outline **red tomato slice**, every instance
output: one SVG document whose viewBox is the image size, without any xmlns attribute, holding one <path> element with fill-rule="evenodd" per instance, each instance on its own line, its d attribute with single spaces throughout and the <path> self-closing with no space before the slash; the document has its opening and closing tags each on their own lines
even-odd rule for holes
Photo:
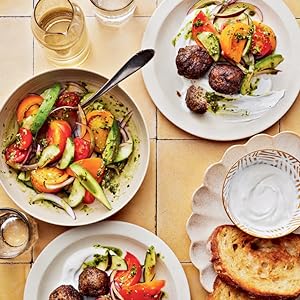
<svg viewBox="0 0 300 300">
<path fill-rule="evenodd" d="M 83 203 L 88 204 L 92 204 L 94 202 L 95 198 L 91 193 L 86 190 L 85 193 L 85 195 L 83 199 Z"/>
<path fill-rule="evenodd" d="M 16 143 L 12 144 L 5 149 L 5 157 L 6 161 L 9 161 L 15 163 L 19 163 L 23 162 L 26 156 L 28 151 L 20 149 Z"/>
<path fill-rule="evenodd" d="M 154 281 L 144 283 L 140 283 L 130 286 L 125 286 L 119 291 L 124 300 L 152 300 L 156 299 L 158 300 L 161 293 L 161 289 L 163 288 L 165 284 L 165 280 L 152 280 Z"/>
<path fill-rule="evenodd" d="M 116 275 L 114 279 L 116 283 L 120 286 L 130 286 L 138 283 L 140 280 L 142 273 L 142 269 L 141 265 L 138 260 L 135 256 L 128 252 L 127 251 L 125 258 L 125 260 L 127 264 L 128 269 L 125 271 L 117 271 Z"/>
<path fill-rule="evenodd" d="M 218 33 L 216 30 L 214 26 L 210 21 L 208 17 L 205 15 L 203 11 L 200 11 L 193 21 L 192 28 L 192 36 L 196 43 L 202 46 L 201 42 L 199 41 L 197 37 L 198 33 L 205 32 L 211 32 L 217 35 L 218 37 Z"/>
<path fill-rule="evenodd" d="M 90 147 L 90 142 L 87 141 L 81 138 L 77 137 L 75 138 L 74 139 L 75 150 L 74 157 L 74 161 L 75 161 L 87 158 L 89 157 Z"/>
<path fill-rule="evenodd" d="M 80 101 L 80 97 L 74 92 L 66 92 L 62 93 L 56 103 L 57 108 L 58 107 L 65 106 L 72 106 L 74 107 L 78 105 Z"/>
<path fill-rule="evenodd" d="M 30 146 L 32 143 L 33 138 L 32 135 L 31 131 L 25 128 L 20 128 L 18 133 L 17 136 L 17 141 L 16 143 L 19 149 L 23 150 L 27 150 Z"/>
</svg>

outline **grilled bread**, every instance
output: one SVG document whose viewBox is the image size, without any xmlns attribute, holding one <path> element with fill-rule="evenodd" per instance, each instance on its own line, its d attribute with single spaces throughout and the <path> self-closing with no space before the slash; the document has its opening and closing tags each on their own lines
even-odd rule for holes
<svg viewBox="0 0 300 300">
<path fill-rule="evenodd" d="M 214 289 L 213 293 L 209 294 L 207 298 L 207 300 L 266 300 L 266 298 L 264 297 L 255 297 L 251 296 L 245 292 L 240 289 L 239 289 L 227 284 L 218 277 L 217 277 L 214 283 Z"/>
<path fill-rule="evenodd" d="M 300 235 L 293 234 L 283 237 L 275 239 L 262 239 L 251 236 L 243 232 L 235 226 L 229 225 L 224 225 L 216 228 L 211 237 L 212 262 L 217 273 L 225 282 L 236 287 L 239 287 L 253 295 L 267 297 L 271 297 L 274 299 L 284 299 L 295 298 L 300 295 Z"/>
</svg>

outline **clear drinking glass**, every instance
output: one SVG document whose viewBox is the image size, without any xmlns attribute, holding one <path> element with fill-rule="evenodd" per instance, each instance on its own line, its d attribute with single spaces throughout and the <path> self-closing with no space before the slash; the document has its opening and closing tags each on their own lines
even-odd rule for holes
<svg viewBox="0 0 300 300">
<path fill-rule="evenodd" d="M 31 25 L 34 36 L 45 49 L 47 57 L 53 64 L 60 66 L 76 66 L 80 64 L 88 57 L 89 51 L 89 41 L 83 12 L 78 5 L 68 0 L 39 0 L 35 7 L 31 21 Z"/>
<path fill-rule="evenodd" d="M 105 25 L 112 26 L 119 26 L 123 24 L 129 20 L 132 16 L 136 7 L 135 0 L 90 0 L 93 5 L 94 5 L 95 9 L 95 14 L 98 21 Z"/>
<path fill-rule="evenodd" d="M 31 249 L 36 242 L 38 238 L 38 231 L 36 222 L 32 218 L 17 210 L 12 208 L 0 208 L 0 258 L 3 259 L 14 258 Z"/>
</svg>

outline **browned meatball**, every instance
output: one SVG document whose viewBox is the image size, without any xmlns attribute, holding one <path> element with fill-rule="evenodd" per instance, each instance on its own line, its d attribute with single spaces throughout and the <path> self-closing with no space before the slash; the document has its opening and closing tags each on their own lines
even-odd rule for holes
<svg viewBox="0 0 300 300">
<path fill-rule="evenodd" d="M 180 48 L 177 55 L 176 59 L 176 63 L 178 71 L 178 74 L 183 76 L 189 79 L 197 79 L 206 73 L 213 63 L 213 60 L 207 51 L 207 50 L 197 45 L 191 45 L 184 48 Z"/>
<path fill-rule="evenodd" d="M 221 63 L 223 64 L 216 64 L 212 69 L 210 72 L 209 77 L 209 83 L 212 88 L 217 92 L 224 94 L 238 94 L 240 91 L 241 86 L 244 75 L 242 71 L 237 67 L 229 64 Z"/>
<path fill-rule="evenodd" d="M 198 86 L 193 85 L 188 88 L 185 100 L 188 108 L 194 112 L 202 114 L 206 112 L 208 107 L 208 104 L 205 97 L 206 91 L 202 88 Z"/>
<path fill-rule="evenodd" d="M 61 285 L 52 292 L 49 297 L 49 300 L 81 300 L 83 299 L 79 292 L 72 286 L 70 285 Z"/>
<path fill-rule="evenodd" d="M 86 296 L 97 297 L 104 295 L 106 295 L 109 291 L 109 278 L 106 272 L 100 270 L 95 267 L 88 267 L 84 269 L 84 271 L 80 274 L 79 279 L 79 289 L 80 293 Z"/>
</svg>

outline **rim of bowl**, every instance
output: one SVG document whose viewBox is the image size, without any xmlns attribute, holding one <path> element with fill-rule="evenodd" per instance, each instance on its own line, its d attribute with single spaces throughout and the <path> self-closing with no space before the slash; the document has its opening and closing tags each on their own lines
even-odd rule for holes
<svg viewBox="0 0 300 300">
<path fill-rule="evenodd" d="M 146 145 L 145 143 L 147 153 L 144 160 L 145 162 L 145 166 L 142 171 L 142 175 L 139 181 L 140 181 L 135 190 L 133 190 L 131 198 L 124 203 L 116 210 L 112 213 L 105 217 L 101 217 L 90 222 L 82 222 L 74 224 L 68 220 L 68 218 L 66 222 L 58 222 L 50 221 L 46 218 L 34 214 L 25 207 L 21 206 L 15 201 L 13 196 L 8 191 L 2 181 L 0 179 L 0 183 L 5 192 L 17 206 L 23 210 L 31 216 L 37 219 L 45 222 L 51 224 L 62 226 L 82 226 L 91 224 L 108 219 L 115 214 L 123 209 L 133 198 L 141 187 L 145 178 L 147 171 L 149 167 L 150 155 L 150 141 L 148 128 L 144 117 L 140 109 L 136 103 L 133 99 L 124 89 L 118 85 L 112 89 L 117 88 L 121 90 L 124 94 L 132 103 L 138 112 L 145 129 L 146 137 L 145 135 Z M 0 107 L 0 114 L 4 108 L 17 91 L 18 90 L 26 85 L 31 81 L 35 79 L 40 76 L 45 76 L 46 74 L 60 72 L 78 72 L 89 73 L 92 75 L 99 76 L 107 80 L 107 77 L 100 74 L 96 72 L 87 69 L 69 68 L 59 68 L 45 71 L 37 74 L 25 80 L 18 85 L 6 98 L 6 99 Z"/>
<path fill-rule="evenodd" d="M 289 230 L 284 230 L 281 234 L 271 233 L 265 230 L 261 231 L 249 228 L 249 227 L 243 224 L 237 220 L 235 218 L 231 212 L 226 202 L 224 192 L 225 182 L 228 181 L 228 177 L 230 172 L 235 165 L 240 161 L 246 157 L 254 153 L 262 151 L 266 151 L 279 152 L 283 153 L 287 155 L 290 162 L 290 158 L 296 160 L 299 164 L 300 166 L 300 160 L 295 157 L 287 152 L 281 150 L 269 148 L 263 148 L 265 149 L 260 149 L 252 151 L 241 157 L 233 164 L 231 166 L 227 172 L 222 185 L 222 194 L 221 192 L 222 199 L 222 203 L 225 211 L 227 215 L 234 225 L 235 225 L 241 230 L 251 235 L 259 238 L 263 238 L 270 239 L 277 238 L 288 235 L 289 234 L 296 230 L 299 226 L 300 225 L 297 225 L 291 226 Z M 231 174 L 236 174 L 237 172 L 235 171 Z M 294 219 L 292 218 L 289 222 L 288 224 Z M 300 191 L 298 191 L 299 195 Z"/>
</svg>

